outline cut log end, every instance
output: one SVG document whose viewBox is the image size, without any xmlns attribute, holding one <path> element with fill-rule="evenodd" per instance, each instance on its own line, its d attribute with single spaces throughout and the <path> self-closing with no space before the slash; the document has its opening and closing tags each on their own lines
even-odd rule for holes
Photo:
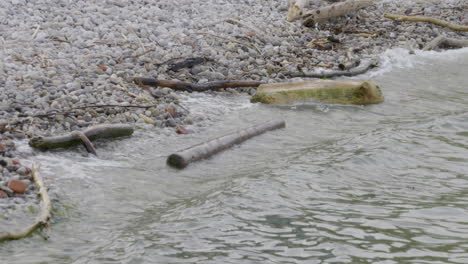
<svg viewBox="0 0 468 264">
<path fill-rule="evenodd" d="M 181 169 L 187 167 L 189 163 L 188 163 L 186 159 L 180 155 L 176 153 L 170 155 L 167 160 L 167 164 L 175 168 L 177 168 Z"/>
</svg>

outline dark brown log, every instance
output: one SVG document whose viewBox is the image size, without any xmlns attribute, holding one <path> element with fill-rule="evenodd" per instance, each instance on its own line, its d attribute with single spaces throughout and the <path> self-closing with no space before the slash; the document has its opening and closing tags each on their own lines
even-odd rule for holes
<svg viewBox="0 0 468 264">
<path fill-rule="evenodd" d="M 249 139 L 264 132 L 285 127 L 285 121 L 271 121 L 238 131 L 229 134 L 191 147 L 173 154 L 168 157 L 167 164 L 180 169 L 184 168 L 192 162 L 207 158 L 219 152 Z"/>
<path fill-rule="evenodd" d="M 361 64 L 361 65 L 352 69 L 344 71 L 330 71 L 318 73 L 308 72 L 288 72 L 282 73 L 286 76 L 293 77 L 316 78 L 324 78 L 328 79 L 338 77 L 349 77 L 358 75 L 363 74 L 372 69 L 378 66 L 378 62 L 375 60 L 371 60 Z"/>
<path fill-rule="evenodd" d="M 128 136 L 132 134 L 134 130 L 132 126 L 124 124 L 103 124 L 90 127 L 81 132 L 90 140 L 94 140 L 104 138 L 113 138 L 117 137 Z M 81 138 L 73 132 L 68 134 L 60 136 L 48 137 L 34 137 L 29 141 L 29 145 L 34 148 L 36 148 L 44 150 L 58 148 L 65 148 L 73 146 L 82 143 Z"/>
<path fill-rule="evenodd" d="M 265 82 L 253 81 L 218 81 L 210 82 L 199 84 L 194 84 L 186 82 L 178 81 L 164 80 L 160 80 L 152 78 L 141 78 L 137 77 L 139 78 L 134 78 L 134 82 L 138 85 L 142 86 L 167 87 L 176 90 L 193 92 L 191 91 L 201 92 L 211 90 L 223 89 L 228 88 L 253 87 L 257 87 Z"/>
</svg>

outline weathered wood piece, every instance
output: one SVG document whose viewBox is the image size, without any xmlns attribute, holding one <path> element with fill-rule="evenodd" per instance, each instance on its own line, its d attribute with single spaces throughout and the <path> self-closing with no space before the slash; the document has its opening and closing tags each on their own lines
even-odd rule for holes
<svg viewBox="0 0 468 264">
<path fill-rule="evenodd" d="M 430 23 L 451 29 L 457 31 L 468 32 L 468 26 L 464 26 L 452 24 L 450 23 L 436 18 L 424 16 L 410 16 L 394 14 L 384 14 L 384 17 L 390 19 L 399 21 L 416 22 L 423 22 Z"/>
<path fill-rule="evenodd" d="M 357 10 L 365 8 L 370 6 L 374 4 L 374 0 L 349 0 L 342 2 L 338 3 L 324 7 L 315 9 L 310 9 L 304 10 L 302 15 L 303 19 L 303 26 L 312 26 L 316 24 L 316 23 L 320 23 L 328 20 L 331 18 L 342 16 Z"/>
<path fill-rule="evenodd" d="M 265 123 L 253 126 L 249 128 L 237 131 L 203 143 L 191 147 L 173 154 L 168 157 L 167 162 L 168 165 L 178 168 L 184 168 L 192 162 L 207 158 L 221 151 L 254 137 L 267 131 L 285 127 L 285 121 L 270 121 Z"/>
<path fill-rule="evenodd" d="M 79 131 L 73 131 L 72 134 L 73 136 L 78 137 L 80 138 L 84 146 L 88 152 L 89 153 L 91 153 L 97 156 L 97 154 L 96 150 L 94 146 L 90 140 L 83 132 Z"/>
<path fill-rule="evenodd" d="M 267 84 L 259 86 L 257 90 L 257 94 L 250 99 L 254 103 L 258 102 L 268 104 L 285 104 L 304 99 L 314 99 L 322 102 L 344 104 L 356 104 L 363 105 L 379 103 L 384 101 L 384 98 L 379 87 L 372 81 L 342 81 L 321 80 L 317 81 L 307 82 L 283 83 Z"/>
<path fill-rule="evenodd" d="M 91 140 L 94 140 L 104 138 L 113 138 L 132 135 L 134 130 L 132 126 L 124 124 L 102 124 L 87 128 L 82 132 L 85 136 Z M 44 150 L 58 148 L 65 148 L 73 146 L 82 143 L 81 138 L 73 132 L 68 134 L 60 136 L 46 137 L 34 137 L 29 141 L 29 145 L 34 148 L 36 148 Z"/>
<path fill-rule="evenodd" d="M 287 21 L 292 22 L 302 17 L 303 12 L 308 0 L 290 0 L 290 5 L 288 11 Z"/>
<path fill-rule="evenodd" d="M 19 231 L 15 232 L 8 232 L 0 233 L 0 241 L 11 240 L 15 240 L 27 237 L 28 236 L 37 229 L 47 224 L 51 216 L 51 202 L 46 188 L 42 178 L 39 172 L 39 167 L 40 167 L 38 162 L 33 162 L 32 173 L 33 180 L 38 190 L 42 203 L 40 213 L 36 218 L 33 224 Z"/>
<path fill-rule="evenodd" d="M 422 49 L 426 51 L 431 50 L 435 50 L 439 48 L 450 47 L 455 48 L 459 48 L 468 47 L 468 40 L 462 40 L 450 38 L 448 38 L 442 35 L 440 35 L 426 45 L 426 46 Z"/>
<path fill-rule="evenodd" d="M 296 77 L 317 78 L 326 78 L 328 79 L 338 77 L 344 77 L 342 76 L 349 77 L 354 76 L 366 73 L 368 71 L 378 66 L 378 62 L 375 60 L 369 60 L 369 61 L 361 63 L 359 66 L 348 70 L 332 71 L 321 72 L 317 73 L 311 72 L 286 72 L 282 73 L 283 75 L 291 77 Z"/>
<path fill-rule="evenodd" d="M 141 78 L 137 77 L 139 78 L 134 78 L 134 82 L 138 85 L 142 86 L 167 87 L 176 90 L 193 92 L 191 91 L 201 92 L 211 90 L 215 90 L 224 88 L 254 87 L 257 87 L 265 82 L 253 81 L 217 81 L 198 84 L 194 84 L 186 82 L 179 81 L 165 80 L 160 80 L 152 78 Z"/>
</svg>

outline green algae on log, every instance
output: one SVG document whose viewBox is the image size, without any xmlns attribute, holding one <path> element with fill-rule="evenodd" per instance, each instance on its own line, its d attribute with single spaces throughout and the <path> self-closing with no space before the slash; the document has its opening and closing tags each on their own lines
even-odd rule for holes
<svg viewBox="0 0 468 264">
<path fill-rule="evenodd" d="M 94 140 L 104 138 L 114 138 L 119 137 L 128 136 L 132 135 L 134 130 L 131 125 L 121 124 L 102 124 L 87 128 L 82 132 L 85 136 L 91 140 Z M 34 148 L 42 149 L 43 150 L 59 148 L 65 148 L 73 146 L 82 143 L 82 139 L 78 136 L 76 132 L 72 132 L 65 135 L 49 137 L 34 137 L 29 141 L 29 145 Z"/>
<path fill-rule="evenodd" d="M 263 84 L 258 87 L 257 92 L 251 99 L 252 104 L 258 102 L 268 104 L 285 104 L 304 99 L 314 99 L 322 102 L 342 104 L 354 104 L 363 105 L 380 103 L 385 100 L 378 85 L 371 81 L 358 81 L 350 80 L 344 81 L 320 80 L 318 81 L 297 82 L 289 83 Z"/>
</svg>

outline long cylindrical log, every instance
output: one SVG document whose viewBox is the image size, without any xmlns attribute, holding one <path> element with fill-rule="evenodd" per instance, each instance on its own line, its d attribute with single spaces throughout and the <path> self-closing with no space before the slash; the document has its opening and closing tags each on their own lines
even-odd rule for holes
<svg viewBox="0 0 468 264">
<path fill-rule="evenodd" d="M 390 19 L 399 21 L 416 22 L 423 22 L 430 23 L 451 29 L 457 31 L 468 32 L 468 26 L 456 25 L 436 18 L 424 16 L 411 16 L 392 14 L 384 14 L 384 17 Z"/>
<path fill-rule="evenodd" d="M 170 88 L 174 90 L 188 91 L 190 92 L 194 91 L 201 92 L 210 90 L 214 90 L 224 88 L 249 87 L 257 87 L 265 82 L 253 81 L 218 81 L 210 82 L 199 84 L 194 84 L 186 82 L 178 81 L 164 80 L 160 80 L 152 78 L 135 78 L 134 82 L 139 85 L 143 85 L 158 87 L 166 87 Z"/>
<path fill-rule="evenodd" d="M 271 121 L 245 129 L 237 131 L 221 137 L 191 147 L 173 154 L 168 157 L 167 162 L 170 165 L 177 168 L 183 168 L 195 161 L 207 158 L 221 151 L 233 146 L 262 133 L 272 130 L 285 127 L 285 121 L 277 120 L 279 121 Z"/>
<path fill-rule="evenodd" d="M 37 188 L 42 201 L 42 205 L 40 213 L 36 218 L 34 223 L 27 227 L 21 230 L 16 232 L 12 232 L 0 233 L 0 241 L 20 239 L 26 237 L 40 227 L 46 225 L 51 216 L 51 202 L 46 188 L 41 176 L 39 172 L 39 163 L 34 162 L 32 169 L 32 176 Z"/>
<path fill-rule="evenodd" d="M 328 20 L 331 18 L 342 16 L 354 11 L 364 8 L 368 7 L 374 4 L 374 0 L 349 0 L 342 2 L 338 3 L 328 6 L 320 8 L 303 11 L 303 26 L 313 26 L 314 24 L 323 22 Z"/>
<path fill-rule="evenodd" d="M 112 138 L 132 135 L 134 130 L 131 125 L 121 124 L 103 124 L 101 125 L 97 125 L 88 128 L 81 132 L 91 140 L 94 140 L 102 138 Z M 82 143 L 82 139 L 73 132 L 68 134 L 60 136 L 46 137 L 34 137 L 29 141 L 29 145 L 34 148 L 36 148 L 44 150 L 58 148 L 64 148 L 73 146 Z"/>
</svg>

